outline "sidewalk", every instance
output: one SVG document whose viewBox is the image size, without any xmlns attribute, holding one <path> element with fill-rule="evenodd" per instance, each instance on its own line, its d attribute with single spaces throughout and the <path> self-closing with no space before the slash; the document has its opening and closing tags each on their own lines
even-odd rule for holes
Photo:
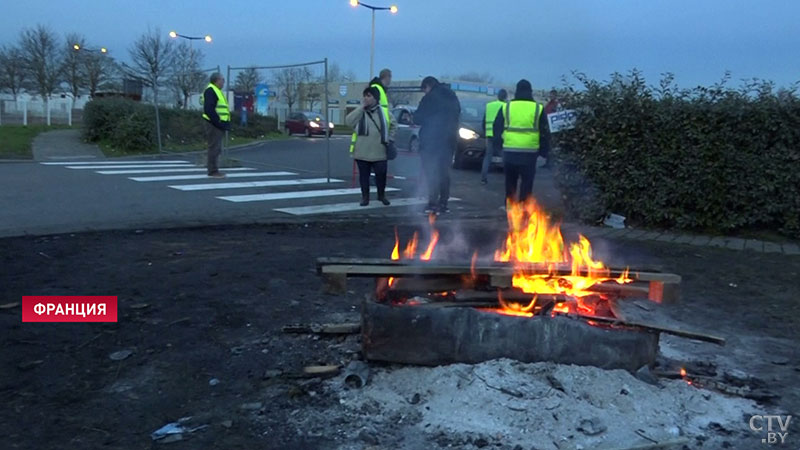
<svg viewBox="0 0 800 450">
<path fill-rule="evenodd" d="M 104 159 L 105 156 L 97 145 L 84 143 L 81 139 L 81 131 L 78 129 L 66 129 L 49 131 L 39 134 L 34 140 L 32 146 L 34 161 L 46 161 L 70 159 Z"/>
</svg>

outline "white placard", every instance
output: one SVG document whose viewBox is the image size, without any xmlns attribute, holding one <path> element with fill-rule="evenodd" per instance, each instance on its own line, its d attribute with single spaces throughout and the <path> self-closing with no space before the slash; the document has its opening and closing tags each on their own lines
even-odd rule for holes
<svg viewBox="0 0 800 450">
<path fill-rule="evenodd" d="M 564 110 L 548 114 L 547 118 L 551 133 L 559 132 L 560 131 L 574 128 L 577 118 L 577 112 L 574 110 Z"/>
</svg>

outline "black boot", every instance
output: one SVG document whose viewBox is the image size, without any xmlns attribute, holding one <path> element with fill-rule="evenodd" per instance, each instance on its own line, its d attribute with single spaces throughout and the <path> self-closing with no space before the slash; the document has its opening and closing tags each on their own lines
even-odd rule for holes
<svg viewBox="0 0 800 450">
<path fill-rule="evenodd" d="M 369 196 L 367 195 L 362 195 L 362 199 L 360 203 L 360 206 L 368 206 L 369 202 Z"/>
<path fill-rule="evenodd" d="M 378 200 L 382 202 L 383 205 L 388 206 L 391 204 L 389 200 L 383 195 L 382 195 L 378 197 Z"/>
</svg>

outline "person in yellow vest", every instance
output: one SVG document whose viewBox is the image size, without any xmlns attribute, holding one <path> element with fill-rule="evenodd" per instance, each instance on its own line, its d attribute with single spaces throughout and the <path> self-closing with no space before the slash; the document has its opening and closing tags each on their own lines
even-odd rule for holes
<svg viewBox="0 0 800 450">
<path fill-rule="evenodd" d="M 481 184 L 488 184 L 488 173 L 492 158 L 497 153 L 501 153 L 502 149 L 502 140 L 500 135 L 495 136 L 493 130 L 494 121 L 501 108 L 505 105 L 508 96 L 506 89 L 499 89 L 497 99 L 486 104 L 483 123 L 486 140 L 485 151 L 481 174 Z"/>
<path fill-rule="evenodd" d="M 547 122 L 542 113 L 543 105 L 533 100 L 531 83 L 527 80 L 523 79 L 517 83 L 514 100 L 506 103 L 498 113 L 493 125 L 493 134 L 502 136 L 503 159 L 505 176 L 506 204 L 510 201 L 518 201 L 523 202 L 531 198 L 536 168 L 536 161 L 540 154 L 540 141 L 549 136 L 549 128 Z"/>
<path fill-rule="evenodd" d="M 222 141 L 225 131 L 231 130 L 230 112 L 225 95 L 222 91 L 225 81 L 223 77 L 220 73 L 213 73 L 210 78 L 210 82 L 203 94 L 201 100 L 203 104 L 203 117 L 206 122 L 206 134 L 208 147 L 207 160 L 207 172 L 210 177 L 222 178 L 226 175 L 220 172 L 218 166 L 218 160 L 222 147 Z"/>
<path fill-rule="evenodd" d="M 392 78 L 392 73 L 390 69 L 384 68 L 379 72 L 379 76 L 374 78 L 370 81 L 369 86 L 377 88 L 380 94 L 379 103 L 384 110 L 387 124 L 391 121 L 391 115 L 389 111 L 389 103 L 386 91 L 390 86 Z"/>
</svg>

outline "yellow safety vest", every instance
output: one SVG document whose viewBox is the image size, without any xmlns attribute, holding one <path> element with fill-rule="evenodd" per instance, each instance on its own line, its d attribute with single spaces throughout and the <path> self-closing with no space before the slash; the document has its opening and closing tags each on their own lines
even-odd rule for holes
<svg viewBox="0 0 800 450">
<path fill-rule="evenodd" d="M 540 147 L 539 122 L 541 118 L 543 106 L 533 101 L 521 100 L 523 101 L 506 102 L 504 109 L 504 120 L 505 124 L 503 134 L 503 151 L 537 152 Z"/>
<path fill-rule="evenodd" d="M 380 94 L 379 103 L 384 109 L 384 113 L 387 125 L 388 126 L 391 120 L 391 115 L 389 109 L 388 98 L 382 85 L 375 83 L 369 87 L 375 87 L 379 90 Z"/>
<path fill-rule="evenodd" d="M 213 83 L 209 83 L 207 89 L 210 88 L 216 93 L 218 101 L 215 110 L 221 122 L 230 122 L 230 111 L 225 97 L 221 90 L 215 85 Z M 210 117 L 204 112 L 202 116 L 204 119 L 210 121 Z M 204 94 L 201 98 L 201 104 L 205 103 L 204 102 Z"/>
<path fill-rule="evenodd" d="M 486 134 L 484 135 L 488 138 L 493 138 L 493 127 L 494 121 L 498 113 L 505 103 L 505 102 L 498 100 L 487 103 L 485 110 L 485 128 Z"/>
</svg>

